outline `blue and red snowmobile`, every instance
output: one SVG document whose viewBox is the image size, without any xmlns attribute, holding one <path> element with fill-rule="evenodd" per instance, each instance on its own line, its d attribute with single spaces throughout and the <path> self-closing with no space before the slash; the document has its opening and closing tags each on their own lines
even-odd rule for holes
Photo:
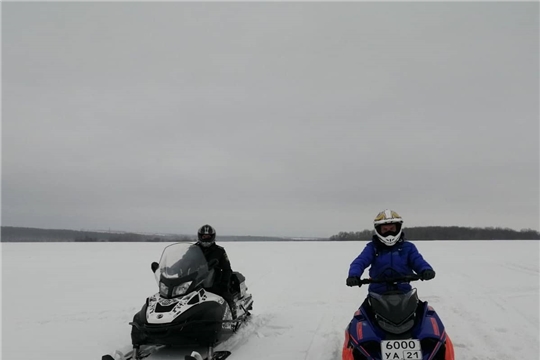
<svg viewBox="0 0 540 360">
<path fill-rule="evenodd" d="M 454 348 L 442 322 L 435 310 L 424 301 L 420 301 L 415 288 L 406 292 L 399 290 L 397 284 L 407 282 L 420 280 L 420 276 L 403 276 L 394 278 L 376 279 L 362 279 L 361 284 L 381 283 L 387 285 L 388 291 L 381 294 L 369 292 L 367 298 L 357 311 L 345 330 L 345 338 L 342 354 L 342 360 L 454 360 Z"/>
</svg>

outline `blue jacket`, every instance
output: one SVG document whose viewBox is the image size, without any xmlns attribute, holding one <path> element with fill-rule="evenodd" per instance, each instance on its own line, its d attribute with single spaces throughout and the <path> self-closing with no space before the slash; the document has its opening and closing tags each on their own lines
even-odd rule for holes
<svg viewBox="0 0 540 360">
<path fill-rule="evenodd" d="M 377 278 L 392 277 L 418 274 L 427 269 L 433 270 L 429 263 L 425 261 L 413 243 L 406 241 L 402 233 L 401 239 L 394 245 L 389 247 L 381 243 L 375 235 L 370 243 L 368 243 L 358 257 L 351 263 L 349 271 L 349 277 L 361 277 L 365 269 L 370 265 L 369 274 L 370 278 Z M 370 284 L 368 291 L 379 293 L 384 292 L 388 287 L 384 284 Z M 412 288 L 409 283 L 401 283 L 397 287 L 403 291 L 408 291 Z"/>
</svg>

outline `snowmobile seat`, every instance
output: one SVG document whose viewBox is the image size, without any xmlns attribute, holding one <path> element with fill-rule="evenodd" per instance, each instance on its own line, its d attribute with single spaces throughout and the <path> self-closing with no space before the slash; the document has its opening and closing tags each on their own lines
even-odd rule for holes
<svg viewBox="0 0 540 360">
<path fill-rule="evenodd" d="M 241 285 L 245 280 L 245 278 L 241 273 L 237 272 L 233 272 L 231 276 L 231 291 L 233 295 L 240 294 L 240 296 L 243 296 L 242 292 Z"/>
</svg>

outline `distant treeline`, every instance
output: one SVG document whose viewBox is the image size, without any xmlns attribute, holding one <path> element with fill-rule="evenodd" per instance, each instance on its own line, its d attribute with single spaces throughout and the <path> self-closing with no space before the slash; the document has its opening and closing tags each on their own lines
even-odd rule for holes
<svg viewBox="0 0 540 360">
<path fill-rule="evenodd" d="M 181 235 L 151 235 L 123 232 L 103 232 L 79 230 L 45 229 L 35 228 L 19 227 L 1 226 L 1 241 L 4 242 L 165 242 L 188 241 L 192 239 L 190 237 Z"/>
<path fill-rule="evenodd" d="M 196 235 L 154 234 L 146 234 L 123 232 L 49 229 L 1 226 L 1 242 L 8 242 L 167 242 L 196 241 Z M 407 238 L 411 240 L 518 240 L 540 240 L 540 233 L 534 230 L 528 229 L 518 231 L 506 228 L 475 228 L 451 226 L 447 227 L 434 226 L 430 227 L 411 227 L 404 230 Z M 298 238 L 255 236 L 218 236 L 218 241 L 338 241 L 371 240 L 373 230 L 364 230 L 359 232 L 341 232 L 328 238 Z"/>
<path fill-rule="evenodd" d="M 123 232 L 97 231 L 48 229 L 21 227 L 1 226 L 1 241 L 4 242 L 165 242 L 196 241 L 196 235 L 154 234 L 146 234 Z M 219 241 L 284 241 L 292 239 L 276 237 L 252 236 L 219 236 Z M 317 239 L 320 240 L 329 240 L 327 239 Z"/>
<path fill-rule="evenodd" d="M 412 240 L 519 240 L 525 240 L 540 239 L 540 232 L 530 229 L 525 229 L 518 231 L 507 228 L 497 228 L 491 227 L 483 228 L 479 228 L 452 226 L 429 226 L 425 227 L 406 227 L 404 231 L 406 238 Z M 370 240 L 373 234 L 373 230 L 364 230 L 360 232 L 340 232 L 336 235 L 331 236 L 330 240 L 340 241 L 357 240 Z"/>
</svg>

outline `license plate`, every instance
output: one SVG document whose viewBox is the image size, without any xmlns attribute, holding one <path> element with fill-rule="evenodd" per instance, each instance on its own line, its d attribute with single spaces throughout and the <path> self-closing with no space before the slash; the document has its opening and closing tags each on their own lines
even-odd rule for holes
<svg viewBox="0 0 540 360">
<path fill-rule="evenodd" d="M 421 348 L 420 341 L 415 339 L 410 339 L 406 340 L 385 340 L 381 342 L 381 358 L 384 360 L 422 360 L 422 353 Z"/>
</svg>

